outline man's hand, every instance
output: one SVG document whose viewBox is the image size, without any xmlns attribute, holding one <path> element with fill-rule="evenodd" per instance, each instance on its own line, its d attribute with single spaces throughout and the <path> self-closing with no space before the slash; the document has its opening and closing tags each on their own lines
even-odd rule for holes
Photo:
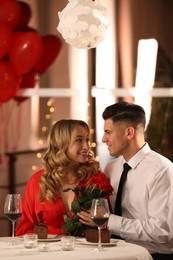
<svg viewBox="0 0 173 260">
<path fill-rule="evenodd" d="M 82 211 L 78 212 L 77 215 L 81 218 L 79 220 L 82 224 L 90 226 L 96 227 L 96 224 L 92 221 L 90 212 Z"/>
</svg>

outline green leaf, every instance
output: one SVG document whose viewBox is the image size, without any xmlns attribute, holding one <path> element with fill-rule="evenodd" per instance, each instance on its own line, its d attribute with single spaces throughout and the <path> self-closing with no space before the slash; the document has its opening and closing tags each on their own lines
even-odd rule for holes
<svg viewBox="0 0 173 260">
<path fill-rule="evenodd" d="M 67 217 L 66 223 L 62 228 L 62 230 L 66 232 L 70 235 L 77 236 L 82 236 L 84 232 L 84 226 L 83 224 L 79 222 L 79 218 L 75 217 L 74 219 L 71 219 Z"/>
<path fill-rule="evenodd" d="M 75 192 L 76 197 L 78 197 L 79 189 L 80 188 L 76 187 L 73 189 L 74 194 Z"/>
<path fill-rule="evenodd" d="M 68 225 L 73 224 L 73 220 L 70 218 L 68 218 L 67 216 L 65 217 L 64 218 L 65 223 L 70 224 Z"/>
<path fill-rule="evenodd" d="M 85 205 L 85 209 L 87 210 L 90 209 L 92 201 L 87 201 Z"/>
<path fill-rule="evenodd" d="M 101 195 L 101 191 L 99 189 L 95 189 L 94 191 L 93 189 L 93 194 L 94 198 L 99 198 Z"/>
<path fill-rule="evenodd" d="M 71 205 L 72 208 L 72 212 L 75 214 L 80 211 L 80 205 L 78 201 L 76 200 L 74 200 Z"/>
<path fill-rule="evenodd" d="M 80 203 L 84 203 L 88 200 L 88 196 L 87 195 L 84 197 L 79 197 L 78 200 Z"/>
</svg>

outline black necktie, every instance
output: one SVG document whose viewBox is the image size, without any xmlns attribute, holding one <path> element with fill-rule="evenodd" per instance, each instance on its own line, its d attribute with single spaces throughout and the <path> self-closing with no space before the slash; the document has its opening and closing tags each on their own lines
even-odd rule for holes
<svg viewBox="0 0 173 260">
<path fill-rule="evenodd" d="M 122 195 L 123 187 L 127 178 L 127 175 L 128 171 L 132 168 L 126 163 L 125 162 L 123 166 L 124 168 L 124 169 L 121 176 L 118 189 L 115 205 L 115 208 L 114 213 L 117 215 L 121 216 L 122 212 L 121 207 L 121 199 Z"/>
</svg>

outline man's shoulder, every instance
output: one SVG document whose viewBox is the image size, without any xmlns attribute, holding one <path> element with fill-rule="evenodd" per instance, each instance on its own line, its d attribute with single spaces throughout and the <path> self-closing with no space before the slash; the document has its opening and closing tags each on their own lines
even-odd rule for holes
<svg viewBox="0 0 173 260">
<path fill-rule="evenodd" d="M 173 166 L 173 165 L 172 161 L 168 159 L 168 158 L 161 154 L 153 150 L 151 150 L 149 154 L 148 155 L 148 156 L 150 159 L 151 160 L 158 164 L 165 165 L 163 164 L 170 165 L 172 168 Z"/>
</svg>

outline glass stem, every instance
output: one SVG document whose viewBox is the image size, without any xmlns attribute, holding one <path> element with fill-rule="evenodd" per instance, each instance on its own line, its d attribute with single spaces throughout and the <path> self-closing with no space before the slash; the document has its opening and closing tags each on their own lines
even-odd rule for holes
<svg viewBox="0 0 173 260">
<path fill-rule="evenodd" d="M 12 241 L 14 239 L 15 233 L 15 221 L 12 221 Z"/>
<path fill-rule="evenodd" d="M 101 227 L 98 226 L 98 250 L 101 251 L 102 250 L 101 237 Z"/>
</svg>

